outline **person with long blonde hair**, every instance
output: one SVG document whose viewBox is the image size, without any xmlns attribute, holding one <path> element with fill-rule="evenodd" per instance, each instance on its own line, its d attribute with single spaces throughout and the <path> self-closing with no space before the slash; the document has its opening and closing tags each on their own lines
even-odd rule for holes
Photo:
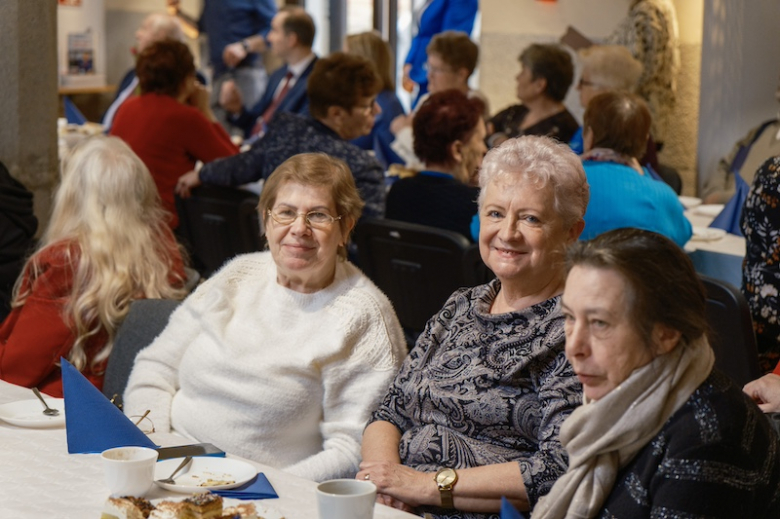
<svg viewBox="0 0 780 519">
<path fill-rule="evenodd" d="M 381 110 L 377 115 L 371 133 L 350 141 L 362 149 L 374 151 L 376 157 L 386 170 L 392 163 L 403 164 L 404 162 L 392 149 L 390 145 L 395 138 L 390 129 L 391 122 L 397 117 L 405 114 L 403 107 L 396 94 L 396 88 L 393 71 L 393 56 L 389 44 L 375 31 L 347 35 L 345 42 L 345 52 L 366 58 L 373 63 L 382 83 L 381 91 L 377 94 L 376 101 Z"/>
<path fill-rule="evenodd" d="M 53 396 L 63 396 L 59 359 L 64 356 L 97 387 L 101 389 L 106 365 L 117 329 L 127 314 L 132 300 L 143 298 L 180 298 L 184 296 L 184 273 L 182 256 L 167 224 L 154 181 L 144 163 L 119 138 L 98 136 L 78 145 L 63 163 L 60 184 L 55 196 L 51 219 L 34 254 L 29 258 L 15 287 L 11 312 L 0 328 L 0 379 L 27 387 L 36 387 Z"/>
</svg>

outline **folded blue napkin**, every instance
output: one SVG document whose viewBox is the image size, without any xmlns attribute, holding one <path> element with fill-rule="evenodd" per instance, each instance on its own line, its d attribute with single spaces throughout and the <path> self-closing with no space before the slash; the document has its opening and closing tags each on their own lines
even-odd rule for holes
<svg viewBox="0 0 780 519">
<path fill-rule="evenodd" d="M 502 497 L 501 505 L 500 518 L 503 519 L 523 519 L 526 517 L 518 511 L 516 509 L 505 497 Z"/>
<path fill-rule="evenodd" d="M 126 446 L 157 447 L 146 435 L 72 365 L 66 359 L 60 358 L 64 396 L 67 440 L 69 453 L 99 453 L 110 448 Z"/>
<path fill-rule="evenodd" d="M 86 118 L 67 96 L 63 97 L 64 114 L 68 124 L 81 125 L 87 122 Z"/>
<path fill-rule="evenodd" d="M 245 500 L 252 500 L 278 498 L 278 495 L 263 473 L 258 473 L 256 477 L 243 485 L 232 489 L 224 490 L 212 490 L 212 493 L 219 495 L 226 498 L 231 498 Z"/>
<path fill-rule="evenodd" d="M 734 172 L 736 192 L 725 205 L 723 209 L 715 218 L 712 222 L 709 227 L 722 229 L 729 233 L 742 237 L 743 236 L 740 224 L 742 209 L 749 194 L 750 188 L 738 172 Z"/>
</svg>

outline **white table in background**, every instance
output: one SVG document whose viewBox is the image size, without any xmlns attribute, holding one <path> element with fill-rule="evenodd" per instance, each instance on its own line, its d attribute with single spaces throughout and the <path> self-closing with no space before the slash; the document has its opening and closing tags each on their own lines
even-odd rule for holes
<svg viewBox="0 0 780 519">
<path fill-rule="evenodd" d="M 101 462 L 98 454 L 68 454 L 65 428 L 31 429 L 17 427 L 0 421 L 0 517 L 34 519 L 99 519 L 104 504 L 110 493 L 104 484 Z M 316 483 L 255 462 L 249 461 L 264 473 L 279 495 L 279 499 L 257 501 L 258 508 L 265 506 L 282 512 L 286 519 L 313 519 L 318 516 L 315 491 Z M 0 404 L 34 398 L 33 392 L 27 389 L 0 380 Z M 377 504 L 374 515 L 375 519 L 410 519 L 417 516 Z M 157 445 L 170 446 L 191 443 L 176 435 L 155 433 L 149 436 Z M 146 498 L 181 498 L 184 494 L 176 494 L 154 486 Z"/>
</svg>

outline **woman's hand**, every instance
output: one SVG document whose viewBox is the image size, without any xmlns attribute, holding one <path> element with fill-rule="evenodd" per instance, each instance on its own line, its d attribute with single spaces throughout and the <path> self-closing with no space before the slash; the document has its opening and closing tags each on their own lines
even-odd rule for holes
<svg viewBox="0 0 780 519">
<path fill-rule="evenodd" d="M 745 385 L 743 391 L 751 397 L 758 405 L 761 410 L 766 413 L 775 412 L 780 412 L 780 375 L 772 374 L 768 374 Z"/>
<path fill-rule="evenodd" d="M 412 66 L 411 64 L 405 64 L 403 68 L 402 84 L 402 88 L 409 93 L 413 92 L 415 86 L 415 82 L 410 78 L 410 73 Z"/>
<path fill-rule="evenodd" d="M 191 189 L 200 185 L 199 172 L 198 170 L 193 170 L 181 176 L 178 180 L 175 189 L 175 193 L 179 195 L 183 200 L 189 197 L 191 193 Z"/>
<path fill-rule="evenodd" d="M 216 122 L 216 119 L 211 109 L 210 102 L 210 93 L 208 89 L 200 83 L 193 77 L 186 103 L 187 104 L 196 108 L 211 122 Z"/>
<path fill-rule="evenodd" d="M 420 472 L 399 463 L 384 461 L 365 461 L 360 464 L 360 470 L 355 478 L 361 480 L 368 479 L 377 486 L 378 497 L 377 501 L 392 507 L 409 511 L 418 506 L 426 504 L 431 505 L 438 505 L 438 490 L 432 473 Z"/>
<path fill-rule="evenodd" d="M 413 115 L 406 115 L 402 114 L 395 117 L 391 122 L 390 126 L 390 130 L 393 135 L 397 135 L 401 130 L 412 125 Z"/>
</svg>

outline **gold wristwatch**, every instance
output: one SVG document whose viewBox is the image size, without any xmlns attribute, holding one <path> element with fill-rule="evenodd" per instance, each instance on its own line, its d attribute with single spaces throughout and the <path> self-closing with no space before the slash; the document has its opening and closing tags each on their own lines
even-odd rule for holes
<svg viewBox="0 0 780 519">
<path fill-rule="evenodd" d="M 458 480 L 457 472 L 451 468 L 440 468 L 437 472 L 434 478 L 439 490 L 441 498 L 441 507 L 449 509 L 454 508 L 452 492 L 453 489 Z"/>
</svg>

